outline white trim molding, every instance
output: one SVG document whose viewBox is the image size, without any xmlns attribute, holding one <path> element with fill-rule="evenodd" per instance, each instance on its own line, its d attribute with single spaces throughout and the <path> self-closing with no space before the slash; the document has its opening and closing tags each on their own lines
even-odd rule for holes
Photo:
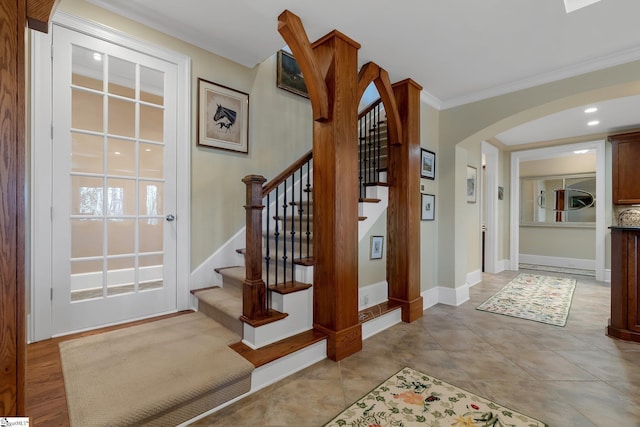
<svg viewBox="0 0 640 427">
<path fill-rule="evenodd" d="M 35 142 L 51 141 L 53 84 L 52 77 L 52 30 L 47 34 L 35 32 L 31 34 L 31 91 L 30 114 L 31 118 L 30 141 L 32 153 L 37 152 L 37 156 L 31 155 L 31 243 L 31 280 L 30 287 L 31 293 L 28 338 L 29 343 L 52 337 L 51 274 L 52 269 L 51 208 L 51 148 L 46 151 L 32 149 Z M 53 15 L 50 30 L 56 25 L 154 57 L 175 65 L 177 73 L 176 102 L 177 117 L 176 126 L 177 153 L 176 158 L 176 186 L 181 190 L 177 192 L 176 229 L 176 310 L 189 309 L 190 251 L 190 200 L 191 118 L 191 58 L 181 53 L 155 45 L 151 42 L 142 41 L 109 27 L 59 10 Z"/>
<path fill-rule="evenodd" d="M 600 140 L 521 151 L 511 153 L 511 193 L 510 216 L 510 270 L 518 270 L 520 256 L 519 252 L 520 202 L 520 162 L 525 161 L 546 159 L 569 156 L 573 155 L 574 151 L 589 149 L 596 151 L 596 196 L 605 199 L 606 192 L 605 187 L 605 140 Z M 605 203 L 596 203 L 595 264 L 596 280 L 604 281 L 606 227 L 605 222 Z"/>
<path fill-rule="evenodd" d="M 593 259 L 583 259 L 560 257 L 545 256 L 528 254 L 519 254 L 520 260 L 521 263 L 557 267 L 561 267 L 585 270 L 590 270 L 595 271 L 596 265 L 596 261 Z"/>
<path fill-rule="evenodd" d="M 466 280 L 466 284 L 470 287 L 472 287 L 482 281 L 482 271 L 481 269 L 477 269 L 477 270 L 467 273 Z"/>
</svg>

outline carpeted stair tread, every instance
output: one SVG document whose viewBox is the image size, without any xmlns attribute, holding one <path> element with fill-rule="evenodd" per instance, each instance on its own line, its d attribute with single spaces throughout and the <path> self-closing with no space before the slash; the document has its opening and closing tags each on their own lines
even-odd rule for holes
<svg viewBox="0 0 640 427">
<path fill-rule="evenodd" d="M 236 334 L 242 337 L 242 331 L 243 327 L 239 317 L 242 315 L 242 290 L 233 286 L 227 286 L 223 287 L 216 287 L 194 292 L 194 294 L 198 300 L 198 310 L 214 320 L 218 322 Z"/>
<path fill-rule="evenodd" d="M 192 313 L 142 325 L 59 343 L 71 426 L 176 425 L 249 391 L 254 366 L 227 346 L 240 338 L 202 313 Z"/>
</svg>

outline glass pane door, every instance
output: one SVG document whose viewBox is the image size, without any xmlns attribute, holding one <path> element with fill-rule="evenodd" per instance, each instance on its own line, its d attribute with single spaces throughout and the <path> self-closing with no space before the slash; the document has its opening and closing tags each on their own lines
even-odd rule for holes
<svg viewBox="0 0 640 427">
<path fill-rule="evenodd" d="M 175 210 L 175 194 L 166 194 L 167 182 L 175 179 L 175 167 L 166 167 L 175 157 L 175 138 L 166 122 L 175 120 L 175 110 L 168 102 L 165 85 L 176 75 L 171 65 L 134 51 L 57 27 L 54 34 L 54 148 L 54 245 L 60 245 L 61 252 L 54 264 L 54 324 L 57 318 L 61 329 L 70 330 L 120 321 L 163 311 L 175 303 L 175 278 L 167 277 L 167 265 L 171 276 L 175 274 L 175 240 L 167 217 Z"/>
</svg>

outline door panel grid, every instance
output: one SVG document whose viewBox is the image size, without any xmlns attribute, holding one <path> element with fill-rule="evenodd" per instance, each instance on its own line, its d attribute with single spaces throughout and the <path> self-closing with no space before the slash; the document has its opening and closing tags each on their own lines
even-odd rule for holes
<svg viewBox="0 0 640 427">
<path fill-rule="evenodd" d="M 177 83 L 175 65 L 113 44 L 56 27 L 54 34 L 54 105 L 53 212 L 54 246 L 60 244 L 60 253 L 54 256 L 54 285 L 53 316 L 56 333 L 133 318 L 175 307 L 175 236 L 171 224 L 164 219 L 165 212 L 175 212 L 175 166 L 167 159 L 175 159 L 175 109 L 173 92 L 165 89 Z"/>
</svg>

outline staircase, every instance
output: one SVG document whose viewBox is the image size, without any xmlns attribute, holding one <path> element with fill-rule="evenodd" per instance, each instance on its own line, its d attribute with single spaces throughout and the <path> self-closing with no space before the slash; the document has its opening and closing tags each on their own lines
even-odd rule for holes
<svg viewBox="0 0 640 427">
<path fill-rule="evenodd" d="M 313 159 L 310 151 L 267 184 L 263 177 L 249 176 L 243 180 L 247 185 L 247 247 L 234 249 L 245 258 L 245 265 L 226 266 L 214 269 L 222 278 L 221 286 L 192 290 L 200 311 L 240 336 L 243 341 L 230 346 L 248 359 L 269 365 L 276 363 L 279 358 L 304 351 L 311 346 L 324 345 L 325 335 L 313 330 L 313 235 L 314 231 L 313 210 Z M 386 207 L 387 132 L 383 108 L 379 102 L 364 110 L 360 117 L 359 144 L 359 202 L 360 240 Z M 258 308 L 264 315 L 249 319 L 246 312 L 246 282 L 263 282 L 266 304 Z M 258 235 L 250 230 L 252 217 L 261 230 Z M 260 276 L 249 277 L 259 263 Z M 259 286 L 249 287 L 249 292 L 260 292 Z M 250 263 L 258 247 L 260 255 Z M 399 308 L 391 303 L 387 311 Z M 371 316 L 360 316 L 365 320 L 371 320 Z"/>
</svg>

